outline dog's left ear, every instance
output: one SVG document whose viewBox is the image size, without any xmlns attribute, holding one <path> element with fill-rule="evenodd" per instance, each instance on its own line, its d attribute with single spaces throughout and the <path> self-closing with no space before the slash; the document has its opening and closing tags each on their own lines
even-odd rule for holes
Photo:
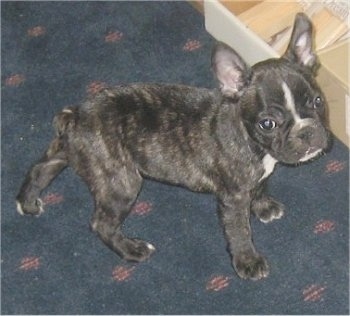
<svg viewBox="0 0 350 316">
<path fill-rule="evenodd" d="M 298 13 L 295 18 L 294 26 L 289 44 L 287 49 L 285 53 L 282 57 L 287 59 L 292 62 L 306 67 L 312 70 L 317 66 L 317 57 L 313 50 L 313 44 L 312 39 L 313 29 L 312 24 L 308 17 L 303 13 Z"/>
<path fill-rule="evenodd" d="M 213 49 L 212 56 L 211 60 L 212 68 L 216 76 L 220 83 L 220 87 L 223 94 L 232 97 L 238 97 L 239 93 L 242 89 L 247 83 L 249 79 L 250 73 L 250 68 L 240 56 L 230 47 L 222 42 L 218 42 Z"/>
</svg>

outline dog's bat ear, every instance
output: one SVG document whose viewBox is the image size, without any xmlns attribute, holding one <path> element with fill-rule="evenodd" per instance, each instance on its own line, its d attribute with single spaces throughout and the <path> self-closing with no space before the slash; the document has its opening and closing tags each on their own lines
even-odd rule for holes
<svg viewBox="0 0 350 316">
<path fill-rule="evenodd" d="M 298 13 L 295 18 L 294 26 L 289 44 L 285 53 L 282 57 L 287 59 L 292 62 L 306 67 L 312 70 L 317 66 L 318 62 L 316 54 L 313 51 L 313 27 L 311 22 L 309 18 L 303 13 Z"/>
<path fill-rule="evenodd" d="M 230 47 L 222 42 L 218 42 L 214 47 L 212 52 L 212 56 L 211 60 L 212 68 L 216 76 L 220 83 L 220 87 L 223 94 L 234 97 L 239 96 L 239 93 L 242 89 L 247 83 L 249 79 L 250 73 L 250 68 L 240 56 Z"/>
</svg>

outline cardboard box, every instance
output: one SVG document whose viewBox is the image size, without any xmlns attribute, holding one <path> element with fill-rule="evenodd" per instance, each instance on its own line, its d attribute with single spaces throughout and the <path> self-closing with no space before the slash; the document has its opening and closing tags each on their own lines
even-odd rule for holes
<svg viewBox="0 0 350 316">
<path fill-rule="evenodd" d="M 349 147 L 350 127 L 350 100 L 349 96 L 350 92 L 349 85 L 349 51 L 350 41 L 347 40 L 324 51 L 319 52 L 318 56 L 322 65 L 320 69 L 317 79 L 325 94 L 329 104 L 329 119 L 332 132 L 345 144 Z"/>
</svg>

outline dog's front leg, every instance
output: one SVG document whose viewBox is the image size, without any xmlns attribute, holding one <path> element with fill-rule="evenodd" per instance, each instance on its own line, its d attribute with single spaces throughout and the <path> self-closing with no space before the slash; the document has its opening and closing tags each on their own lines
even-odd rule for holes
<svg viewBox="0 0 350 316">
<path fill-rule="evenodd" d="M 268 223 L 283 216 L 285 208 L 283 204 L 277 201 L 271 197 L 266 193 L 266 185 L 265 181 L 260 184 L 256 189 L 252 191 L 252 195 L 251 210 L 262 223 Z"/>
<path fill-rule="evenodd" d="M 228 249 L 232 255 L 233 265 L 238 275 L 242 278 L 256 280 L 267 277 L 269 270 L 266 260 L 259 254 L 257 252 L 252 241 L 250 222 L 250 210 L 251 196 L 250 192 L 236 192 L 236 193 L 219 198 L 219 215 L 223 225 L 226 239 L 228 243 Z"/>
</svg>

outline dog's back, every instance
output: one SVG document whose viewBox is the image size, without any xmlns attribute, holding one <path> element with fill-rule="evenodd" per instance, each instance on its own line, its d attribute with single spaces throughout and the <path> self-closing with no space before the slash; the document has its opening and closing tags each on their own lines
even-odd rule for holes
<svg viewBox="0 0 350 316">
<path fill-rule="evenodd" d="M 218 119 L 217 114 L 221 105 L 221 95 L 216 91 L 179 85 L 137 84 L 106 89 L 91 97 L 79 107 L 66 108 L 55 116 L 54 123 L 56 133 L 66 144 L 68 163 L 83 177 L 87 170 L 93 169 L 100 164 L 115 161 L 132 164 L 142 175 L 172 183 L 185 185 L 193 190 L 212 191 L 214 184 L 209 178 L 215 175 L 206 176 L 207 170 L 213 169 L 212 164 L 217 160 L 218 146 L 213 137 L 209 137 L 210 133 L 214 135 L 217 131 Z"/>
</svg>

